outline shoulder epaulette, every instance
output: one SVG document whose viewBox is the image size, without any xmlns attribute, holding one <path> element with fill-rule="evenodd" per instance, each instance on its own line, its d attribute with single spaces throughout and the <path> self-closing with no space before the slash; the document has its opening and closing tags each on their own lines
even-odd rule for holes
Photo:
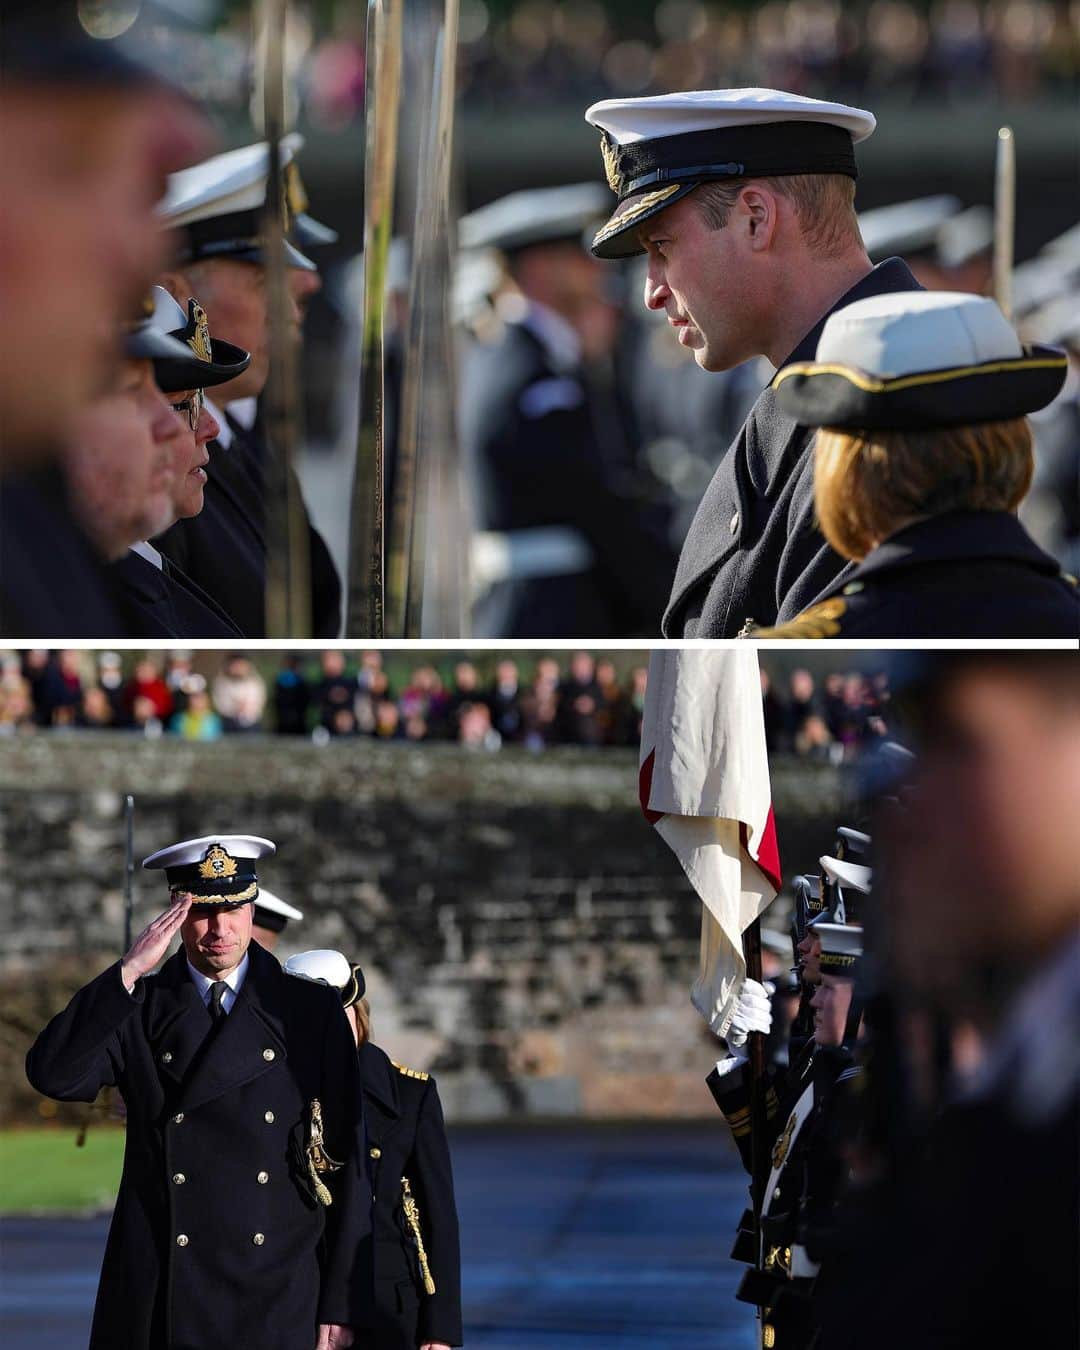
<svg viewBox="0 0 1080 1350">
<path fill-rule="evenodd" d="M 396 1061 L 391 1060 L 393 1067 L 403 1076 L 421 1081 L 427 1081 L 430 1077 L 429 1073 L 404 1066 Z"/>
<path fill-rule="evenodd" d="M 817 603 L 789 622 L 770 628 L 757 628 L 747 635 L 757 639 L 818 639 L 838 636 L 841 632 L 840 620 L 849 607 L 843 598 L 835 597 Z"/>
</svg>

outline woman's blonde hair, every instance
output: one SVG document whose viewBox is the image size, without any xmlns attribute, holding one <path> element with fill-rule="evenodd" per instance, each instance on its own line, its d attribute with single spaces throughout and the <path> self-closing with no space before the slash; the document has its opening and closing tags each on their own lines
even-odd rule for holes
<svg viewBox="0 0 1080 1350">
<path fill-rule="evenodd" d="M 1026 419 L 953 428 L 911 431 L 819 429 L 815 445 L 814 496 L 821 531 L 834 549 L 848 559 L 859 560 L 910 519 L 960 510 L 1014 511 L 1030 488 L 1034 467 L 1031 433 Z"/>
</svg>

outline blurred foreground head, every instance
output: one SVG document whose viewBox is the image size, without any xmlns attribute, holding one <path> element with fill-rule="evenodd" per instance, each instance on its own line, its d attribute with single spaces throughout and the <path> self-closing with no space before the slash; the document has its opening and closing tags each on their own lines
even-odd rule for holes
<svg viewBox="0 0 1080 1350">
<path fill-rule="evenodd" d="M 890 942 L 898 976 L 904 988 L 946 1010 L 992 1023 L 1010 995 L 1080 929 L 1080 656 L 1069 652 L 986 652 L 919 658 L 920 669 L 904 695 L 918 741 L 918 764 L 901 804 L 883 808 L 883 837 L 887 855 Z"/>
<path fill-rule="evenodd" d="M 0 405 L 4 410 L 4 467 L 30 463 L 56 451 L 75 408 L 102 390 L 120 353 L 107 342 L 165 261 L 167 243 L 153 209 L 165 190 L 167 175 L 206 150 L 207 124 L 187 99 L 119 52 L 114 42 L 92 38 L 80 24 L 75 0 L 5 0 L 0 45 L 3 79 L 0 85 L 0 179 L 4 184 L 4 209 L 0 216 L 0 307 L 5 315 L 0 344 Z"/>
</svg>

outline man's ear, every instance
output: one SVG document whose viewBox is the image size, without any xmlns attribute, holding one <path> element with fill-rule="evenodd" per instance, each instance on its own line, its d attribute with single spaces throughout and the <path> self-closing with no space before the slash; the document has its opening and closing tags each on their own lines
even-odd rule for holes
<svg viewBox="0 0 1080 1350">
<path fill-rule="evenodd" d="M 752 183 L 743 190 L 739 200 L 740 209 L 744 216 L 745 227 L 752 251 L 763 252 L 770 248 L 776 232 L 779 210 L 776 194 L 764 187 Z"/>
</svg>

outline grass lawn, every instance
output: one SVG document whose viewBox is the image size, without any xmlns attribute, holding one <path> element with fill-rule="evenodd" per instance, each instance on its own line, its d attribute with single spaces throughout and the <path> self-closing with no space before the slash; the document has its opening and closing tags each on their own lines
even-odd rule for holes
<svg viewBox="0 0 1080 1350">
<path fill-rule="evenodd" d="M 111 1207 L 119 1184 L 125 1135 L 124 1129 L 113 1124 L 101 1125 L 96 1118 L 89 1130 L 83 1147 L 76 1147 L 77 1130 L 70 1128 L 50 1127 L 13 1129 L 0 1132 L 0 1214 L 98 1209 Z"/>
</svg>

